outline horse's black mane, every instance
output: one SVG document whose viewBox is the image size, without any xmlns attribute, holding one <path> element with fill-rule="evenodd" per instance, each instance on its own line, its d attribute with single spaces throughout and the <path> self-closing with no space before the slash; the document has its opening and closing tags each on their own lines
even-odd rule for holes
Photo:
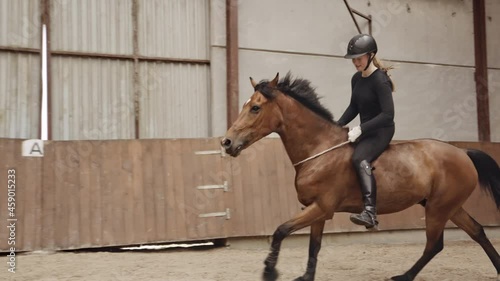
<svg viewBox="0 0 500 281">
<path fill-rule="evenodd" d="M 302 78 L 293 78 L 291 73 L 288 72 L 285 77 L 280 79 L 277 85 L 276 89 L 293 98 L 320 116 L 330 122 L 335 123 L 332 113 L 319 102 L 320 96 L 319 98 L 314 88 L 310 85 L 310 81 Z M 267 80 L 262 80 L 255 86 L 255 90 L 258 91 L 268 98 L 272 100 L 275 96 L 272 88 L 268 85 L 269 81 Z"/>
</svg>

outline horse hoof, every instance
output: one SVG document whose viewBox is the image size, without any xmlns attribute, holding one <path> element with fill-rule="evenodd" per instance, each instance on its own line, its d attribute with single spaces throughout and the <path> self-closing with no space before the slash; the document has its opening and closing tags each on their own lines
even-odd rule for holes
<svg viewBox="0 0 500 281">
<path fill-rule="evenodd" d="M 308 273 L 307 273 L 302 276 L 295 279 L 292 281 L 314 281 L 314 275 L 312 275 Z"/>
<path fill-rule="evenodd" d="M 262 278 L 263 281 L 276 281 L 279 275 L 278 271 L 274 268 L 270 268 L 266 267 L 264 270 Z"/>
<path fill-rule="evenodd" d="M 312 279 L 310 278 L 299 277 L 293 280 L 294 281 L 313 281 L 314 279 L 313 277 Z"/>
<path fill-rule="evenodd" d="M 397 275 L 399 276 L 394 276 L 389 280 L 396 281 L 413 281 L 414 278 L 412 278 L 406 275 Z"/>
</svg>

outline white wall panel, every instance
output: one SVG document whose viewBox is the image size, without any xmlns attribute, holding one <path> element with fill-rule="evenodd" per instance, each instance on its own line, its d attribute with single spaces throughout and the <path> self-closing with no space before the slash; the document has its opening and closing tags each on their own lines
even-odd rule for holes
<svg viewBox="0 0 500 281">
<path fill-rule="evenodd" d="M 500 0 L 485 0 L 486 10 L 486 20 L 487 46 L 488 66 L 493 67 L 499 69 L 500 67 Z"/>
<path fill-rule="evenodd" d="M 52 76 L 52 132 L 54 140 L 108 139 L 131 139 L 135 137 L 134 122 L 133 83 L 133 63 L 130 61 L 103 59 L 73 58 L 63 57 L 53 57 Z"/>
<path fill-rule="evenodd" d="M 381 57 L 398 60 L 464 65 L 474 65 L 474 52 L 472 6 L 472 0 L 425 1 L 405 0 L 390 1 L 386 0 L 372 0 L 370 1 L 349 1 L 351 7 L 373 16 L 373 34 L 378 42 Z M 343 1 L 285 0 L 271 1 L 258 0 L 256 1 L 239 1 L 240 15 L 239 13 L 240 47 L 247 48 L 343 56 L 349 39 L 358 32 Z M 363 32 L 368 34 L 368 25 L 366 20 L 356 16 Z M 214 28 L 217 32 L 215 45 L 225 45 L 225 37 L 219 36 L 220 30 Z M 212 5 L 216 8 L 220 6 L 217 1 Z"/>
<path fill-rule="evenodd" d="M 40 59 L 38 55 L 22 54 L 4 52 L 0 52 L 0 138 L 38 138 L 39 125 L 40 119 L 40 98 L 41 92 Z"/>
<path fill-rule="evenodd" d="M 500 35 L 500 1 L 496 0 L 485 0 L 486 10 L 486 26 L 487 48 L 487 63 L 489 68 L 488 72 L 489 76 L 489 100 L 490 122 L 491 141 L 496 142 L 500 142 Z"/>
<path fill-rule="evenodd" d="M 416 0 L 372 0 L 368 1 L 350 1 L 352 7 L 364 13 L 372 15 L 373 19 L 373 34 L 378 43 L 381 57 L 388 59 L 470 66 L 474 66 L 474 48 L 473 25 L 472 0 L 448 0 L 444 1 Z"/>
<path fill-rule="evenodd" d="M 496 142 L 500 142 L 500 70 L 495 69 L 495 70 L 489 69 L 489 101 L 490 119 L 491 141 Z"/>
<path fill-rule="evenodd" d="M 367 1 L 349 1 L 352 7 L 374 18 L 373 31 L 379 45 L 379 57 L 388 59 L 418 63 L 396 63 L 397 69 L 392 72 L 399 90 L 395 95 L 397 128 L 395 137 L 401 139 L 433 137 L 449 140 L 477 140 L 477 111 L 475 103 L 474 68 L 474 45 L 472 0 L 423 1 L 411 0 L 371 0 Z M 289 70 L 313 81 L 328 108 L 339 118 L 347 104 L 350 93 L 349 82 L 353 71 L 350 61 L 342 59 L 348 41 L 357 31 L 343 1 L 324 1 L 286 0 L 270 1 L 238 1 L 239 14 L 240 76 L 240 107 L 252 93 L 247 77 L 271 79 L 278 70 L 283 75 Z M 225 102 L 225 31 L 225 0 L 211 0 L 211 7 L 213 58 L 212 65 L 219 65 L 220 70 L 213 69 L 213 99 Z M 496 12 L 500 6 L 498 0 L 487 0 L 488 63 L 490 68 L 498 68 L 500 51 L 498 16 Z M 225 133 L 225 109 L 225 105 L 213 104 L 214 135 Z M 495 120 L 500 103 L 492 89 L 492 77 L 490 69 L 490 110 L 493 137 Z M 364 33 L 369 31 L 365 20 L 356 16 Z M 459 65 L 464 67 L 436 66 L 441 64 Z"/>
<path fill-rule="evenodd" d="M 140 90 L 141 94 L 140 103 L 140 138 L 181 138 L 208 137 L 210 120 L 209 111 L 211 106 L 210 91 L 210 73 L 208 65 L 201 65 L 170 63 L 141 62 L 140 67 Z"/>
<path fill-rule="evenodd" d="M 391 72 L 398 90 L 394 94 L 396 113 L 396 130 L 395 139 L 436 138 L 443 140 L 477 141 L 477 113 L 475 98 L 475 87 L 473 79 L 473 68 L 459 67 L 451 67 L 417 64 L 400 64 L 397 69 Z M 350 62 L 343 59 L 326 57 L 282 54 L 270 52 L 240 51 L 240 62 L 246 66 L 240 72 L 240 108 L 253 92 L 247 77 L 251 76 L 257 79 L 272 79 L 278 71 L 282 77 L 289 69 L 298 76 L 308 79 L 317 88 L 316 92 L 322 97 L 322 103 L 331 110 L 336 119 L 340 118 L 348 104 L 351 92 L 350 85 L 350 80 L 354 70 Z M 349 125 L 352 126 L 359 124 L 359 117 Z"/>
<path fill-rule="evenodd" d="M 265 1 L 266 0 L 246 1 L 239 0 L 239 39 L 240 47 L 247 48 L 311 53 L 320 54 L 342 55 L 347 45 L 340 41 L 347 40 L 357 32 L 343 1 L 289 0 Z M 225 45 L 225 38 L 216 34 L 218 40 L 217 45 Z M 341 51 L 338 46 L 342 46 Z"/>
<path fill-rule="evenodd" d="M 339 119 L 347 106 L 350 99 L 350 82 L 355 70 L 350 61 L 338 58 L 303 55 L 285 54 L 245 50 L 240 52 L 240 63 L 246 67 L 240 69 L 239 100 L 240 110 L 243 105 L 254 92 L 249 80 L 250 76 L 259 81 L 265 79 L 269 80 L 274 78 L 277 72 L 280 72 L 280 77 L 284 77 L 289 70 L 294 76 L 310 80 L 312 85 L 316 88 L 316 93 L 322 97 L 321 101 L 334 115 L 335 119 Z"/>
<path fill-rule="evenodd" d="M 397 70 L 393 71 L 393 77 L 396 84 L 397 90 L 394 94 L 394 98 L 396 110 L 396 139 L 433 138 L 448 141 L 478 141 L 476 93 L 474 79 L 474 68 L 437 66 L 433 65 L 411 64 L 399 64 Z"/>
</svg>

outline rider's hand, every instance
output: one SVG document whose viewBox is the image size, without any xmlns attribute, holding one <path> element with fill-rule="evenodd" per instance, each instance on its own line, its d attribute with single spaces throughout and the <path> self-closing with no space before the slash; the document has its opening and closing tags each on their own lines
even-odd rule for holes
<svg viewBox="0 0 500 281">
<path fill-rule="evenodd" d="M 355 126 L 357 127 L 353 127 L 348 133 L 348 140 L 351 142 L 355 142 L 362 133 L 360 126 Z"/>
</svg>

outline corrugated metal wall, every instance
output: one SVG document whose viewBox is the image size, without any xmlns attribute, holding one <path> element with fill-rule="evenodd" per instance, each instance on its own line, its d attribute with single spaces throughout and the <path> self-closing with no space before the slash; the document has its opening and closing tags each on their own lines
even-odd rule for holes
<svg viewBox="0 0 500 281">
<path fill-rule="evenodd" d="M 0 0 L 0 46 L 11 46 L 29 48 L 39 49 L 41 45 L 41 25 L 40 16 L 41 12 L 40 1 L 36 0 Z"/>
<path fill-rule="evenodd" d="M 140 102 L 141 106 L 140 117 L 140 138 L 147 138 L 206 137 L 209 133 L 209 98 L 210 94 L 209 79 L 209 65 L 198 65 L 171 63 L 142 62 L 140 66 L 140 89 L 141 95 Z"/>
<path fill-rule="evenodd" d="M 206 137 L 210 135 L 210 69 L 209 65 L 156 62 L 141 62 L 140 67 L 140 138 L 165 138 Z M 202 0 L 190 1 L 176 0 L 160 1 L 141 0 L 139 4 L 139 53 L 146 56 L 191 59 L 209 59 L 209 1 Z"/>
<path fill-rule="evenodd" d="M 207 137 L 210 133 L 209 129 L 210 119 L 209 115 L 210 99 L 209 2 L 204 0 L 190 1 L 173 0 L 165 1 L 118 0 L 106 1 L 78 1 L 53 1 L 51 5 L 52 78 L 52 138 L 56 140 L 103 139 L 144 138 L 168 138 Z M 109 60 L 105 58 L 118 56 L 121 60 Z M 137 23 L 137 37 L 133 36 Z M 84 55 L 94 59 L 81 59 Z"/>
<path fill-rule="evenodd" d="M 209 1 L 205 0 L 139 0 L 139 51 L 141 55 L 176 58 L 209 59 L 209 29 L 210 25 L 209 16 Z"/>
<path fill-rule="evenodd" d="M 52 128 L 54 138 L 61 140 L 96 139 L 129 139 L 134 138 L 134 112 L 133 89 L 133 62 L 121 60 L 64 57 L 53 57 L 52 64 Z"/>
<path fill-rule="evenodd" d="M 11 138 L 37 138 L 38 134 L 40 115 L 40 96 L 41 92 L 40 73 L 40 62 L 39 55 L 34 55 L 4 52 L 0 52 L 0 82 L 0 112 L 0 137 Z"/>
<path fill-rule="evenodd" d="M 98 139 L 129 139 L 135 137 L 134 112 L 133 60 L 122 60 L 92 57 L 93 54 L 129 55 L 133 53 L 132 34 L 132 1 L 111 0 L 113 1 L 79 0 L 77 1 L 52 1 L 50 13 L 51 21 L 51 51 L 54 51 L 51 62 L 52 70 L 51 76 L 52 138 L 59 140 Z M 78 55 L 75 57 L 69 57 L 57 55 L 57 51 L 65 51 Z M 88 58 L 82 55 L 89 54 Z"/>
<path fill-rule="evenodd" d="M 0 137 L 11 138 L 37 138 L 39 134 L 40 110 L 41 81 L 40 68 L 40 57 L 35 51 L 41 47 L 40 6 L 39 1 L 27 0 L 0 0 L 0 46 L 12 49 L 29 48 L 31 52 L 14 52 L 0 51 Z"/>
<path fill-rule="evenodd" d="M 71 1 L 52 1 L 51 10 L 51 34 L 52 50 L 76 51 L 94 53 L 123 54 L 132 54 L 133 49 L 132 38 L 133 31 L 132 26 L 132 0 L 73 0 Z"/>
</svg>

